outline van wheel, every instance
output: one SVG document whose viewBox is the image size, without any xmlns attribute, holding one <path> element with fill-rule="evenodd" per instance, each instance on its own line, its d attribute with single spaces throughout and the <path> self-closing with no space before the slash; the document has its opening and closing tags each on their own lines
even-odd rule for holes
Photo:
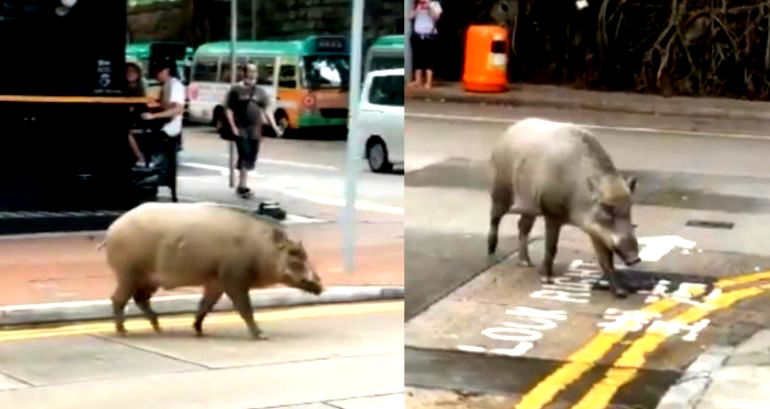
<svg viewBox="0 0 770 409">
<path fill-rule="evenodd" d="M 367 144 L 366 154 L 369 166 L 372 171 L 376 173 L 386 173 L 392 171 L 392 163 L 389 162 L 387 148 L 384 142 L 378 138 L 372 138 Z"/>
</svg>

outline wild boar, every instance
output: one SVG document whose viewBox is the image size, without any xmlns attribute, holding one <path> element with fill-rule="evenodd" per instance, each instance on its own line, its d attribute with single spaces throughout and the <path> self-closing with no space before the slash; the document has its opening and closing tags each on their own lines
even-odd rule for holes
<svg viewBox="0 0 770 409">
<path fill-rule="evenodd" d="M 117 279 L 117 286 L 111 298 L 113 306 L 116 329 L 119 334 L 125 334 L 124 321 L 124 307 L 131 297 L 149 320 L 156 332 L 160 332 L 157 315 L 150 306 L 150 298 L 158 288 L 169 289 L 185 286 L 203 286 L 204 290 L 193 326 L 198 335 L 202 335 L 202 321 L 225 292 L 232 301 L 254 338 L 264 339 L 254 319 L 248 289 L 281 284 L 318 295 L 323 291 L 321 280 L 311 264 L 302 243 L 290 240 L 281 225 L 267 218 L 255 215 L 244 209 L 209 203 L 180 204 L 176 203 L 145 203 L 125 213 L 110 225 L 99 248 L 106 247 L 106 258 Z"/>
<path fill-rule="evenodd" d="M 639 262 L 638 245 L 631 219 L 632 195 L 636 186 L 636 178 L 621 178 L 609 156 L 592 134 L 584 128 L 576 125 L 529 118 L 512 125 L 493 149 L 491 160 L 493 175 L 491 194 L 490 228 L 488 235 L 488 254 L 494 254 L 497 246 L 499 225 L 503 216 L 508 212 L 520 215 L 518 223 L 519 233 L 518 252 L 519 264 L 532 267 L 528 251 L 529 234 L 537 217 L 544 216 L 546 225 L 545 254 L 541 270 L 546 282 L 552 282 L 553 265 L 561 227 L 566 224 L 574 225 L 587 233 L 591 240 L 601 268 L 610 281 L 612 292 L 619 297 L 626 297 L 627 290 L 614 273 L 613 253 L 617 254 L 628 266 Z"/>
</svg>

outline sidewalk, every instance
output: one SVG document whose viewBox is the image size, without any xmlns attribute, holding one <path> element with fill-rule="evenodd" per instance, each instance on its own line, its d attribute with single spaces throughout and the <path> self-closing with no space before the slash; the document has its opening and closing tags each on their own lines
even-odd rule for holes
<svg viewBox="0 0 770 409">
<path fill-rule="evenodd" d="M 764 329 L 759 331 L 736 347 L 722 346 L 715 346 L 706 351 L 686 370 L 679 382 L 669 390 L 658 404 L 657 409 L 766 409 L 769 405 L 767 392 L 770 388 L 770 330 Z"/>
<path fill-rule="evenodd" d="M 471 93 L 464 90 L 461 83 L 437 83 L 435 87 L 429 90 L 421 89 L 408 89 L 407 98 L 418 100 L 463 103 L 478 103 L 585 110 L 638 114 L 734 119 L 770 122 L 770 102 L 737 100 L 725 98 L 701 97 L 666 97 L 655 95 L 619 92 L 590 91 L 574 89 L 564 86 L 524 84 L 509 84 L 509 91 L 502 93 Z"/>
<path fill-rule="evenodd" d="M 0 240 L 0 288 L 6 289 L 0 293 L 0 306 L 98 300 L 110 299 L 116 281 L 106 263 L 104 251 L 96 251 L 96 245 L 102 240 L 103 232 L 91 234 L 82 234 L 51 237 Z M 384 235 L 382 226 L 361 226 L 358 231 L 359 245 L 357 252 L 356 272 L 349 274 L 342 270 L 341 230 L 337 224 L 288 226 L 291 233 L 301 237 L 314 265 L 326 286 L 357 286 L 366 285 L 389 286 L 403 286 L 403 242 L 399 240 L 374 240 L 367 237 Z M 159 290 L 156 296 L 191 294 L 200 294 L 201 288 L 190 287 L 171 291 Z"/>
<path fill-rule="evenodd" d="M 0 326 L 91 319 L 107 319 L 112 316 L 110 298 L 115 286 L 115 280 L 105 261 L 105 252 L 96 250 L 96 244 L 101 240 L 103 232 L 48 237 L 33 237 L 0 240 L 0 288 L 6 289 L 0 293 Z M 343 270 L 341 228 L 335 224 L 307 224 L 288 226 L 291 236 L 301 238 L 327 290 L 318 298 L 284 286 L 252 291 L 252 303 L 256 309 L 318 303 L 328 303 L 403 298 L 404 270 L 403 232 L 396 226 L 367 225 L 359 226 L 356 253 L 356 272 L 348 273 Z M 160 313 L 186 313 L 196 311 L 202 289 L 197 287 L 186 287 L 169 291 L 159 290 L 153 298 L 154 308 Z M 224 310 L 231 308 L 229 300 L 224 296 L 215 309 Z M 127 310 L 128 317 L 140 314 L 131 301 Z"/>
</svg>

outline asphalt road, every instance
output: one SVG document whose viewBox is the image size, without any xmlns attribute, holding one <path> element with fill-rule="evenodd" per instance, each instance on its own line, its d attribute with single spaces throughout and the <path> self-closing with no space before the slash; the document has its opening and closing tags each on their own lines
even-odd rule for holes
<svg viewBox="0 0 770 409">
<path fill-rule="evenodd" d="M 346 144 L 344 140 L 279 139 L 265 137 L 262 141 L 256 170 L 251 173 L 250 186 L 258 197 L 297 199 L 317 204 L 339 207 L 344 205 L 344 196 Z M 227 143 L 221 140 L 211 127 L 189 127 L 184 132 L 184 149 L 181 154 L 180 182 L 183 196 L 186 185 L 197 194 L 205 194 L 206 189 L 227 188 L 229 151 Z M 358 210 L 384 214 L 403 214 L 403 174 L 374 174 L 367 168 L 364 159 L 357 162 L 357 192 Z"/>
<path fill-rule="evenodd" d="M 694 133 L 669 118 L 658 130 L 654 117 L 621 120 L 591 113 L 450 104 L 410 103 L 406 120 L 407 151 L 405 184 L 406 200 L 406 344 L 407 405 L 411 408 L 550 408 L 655 407 L 660 396 L 678 379 L 683 369 L 708 346 L 737 343 L 770 323 L 770 316 L 764 310 L 770 265 L 770 236 L 764 227 L 770 222 L 770 174 L 764 164 L 770 141 L 760 128 L 750 136 L 725 133 Z M 633 216 L 646 250 L 643 263 L 624 273 L 642 291 L 622 301 L 591 285 L 599 279 L 589 241 L 583 233 L 571 228 L 563 231 L 557 258 L 557 275 L 562 275 L 555 287 L 543 287 L 534 268 L 517 267 L 512 256 L 517 232 L 515 215 L 504 218 L 501 227 L 501 247 L 495 260 L 488 260 L 485 253 L 489 203 L 487 160 L 492 146 L 507 126 L 527 115 L 589 124 L 622 173 L 639 177 Z M 530 251 L 536 265 L 542 258 L 542 221 L 537 220 Z M 657 288 L 658 300 L 648 292 Z M 725 281 L 741 275 L 742 281 Z"/>
<path fill-rule="evenodd" d="M 135 319 L 127 323 L 127 337 L 116 337 L 112 322 L 98 322 L 0 331 L 0 408 L 58 408 L 98 409 L 145 408 L 207 408 L 380 409 L 403 408 L 403 302 L 381 302 L 256 311 L 256 318 L 269 340 L 256 342 L 250 338 L 240 317 L 233 313 L 211 314 L 204 323 L 204 337 L 196 337 L 191 326 L 193 316 L 161 316 L 162 334 L 153 333 L 145 320 Z"/>
</svg>

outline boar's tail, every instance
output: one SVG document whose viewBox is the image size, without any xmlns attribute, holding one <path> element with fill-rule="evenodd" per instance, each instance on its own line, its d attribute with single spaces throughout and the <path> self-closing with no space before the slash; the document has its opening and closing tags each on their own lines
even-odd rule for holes
<svg viewBox="0 0 770 409">
<path fill-rule="evenodd" d="M 106 240 L 104 240 L 98 244 L 96 248 L 98 250 L 96 251 L 100 251 L 103 247 L 104 248 L 106 244 Z"/>
</svg>

